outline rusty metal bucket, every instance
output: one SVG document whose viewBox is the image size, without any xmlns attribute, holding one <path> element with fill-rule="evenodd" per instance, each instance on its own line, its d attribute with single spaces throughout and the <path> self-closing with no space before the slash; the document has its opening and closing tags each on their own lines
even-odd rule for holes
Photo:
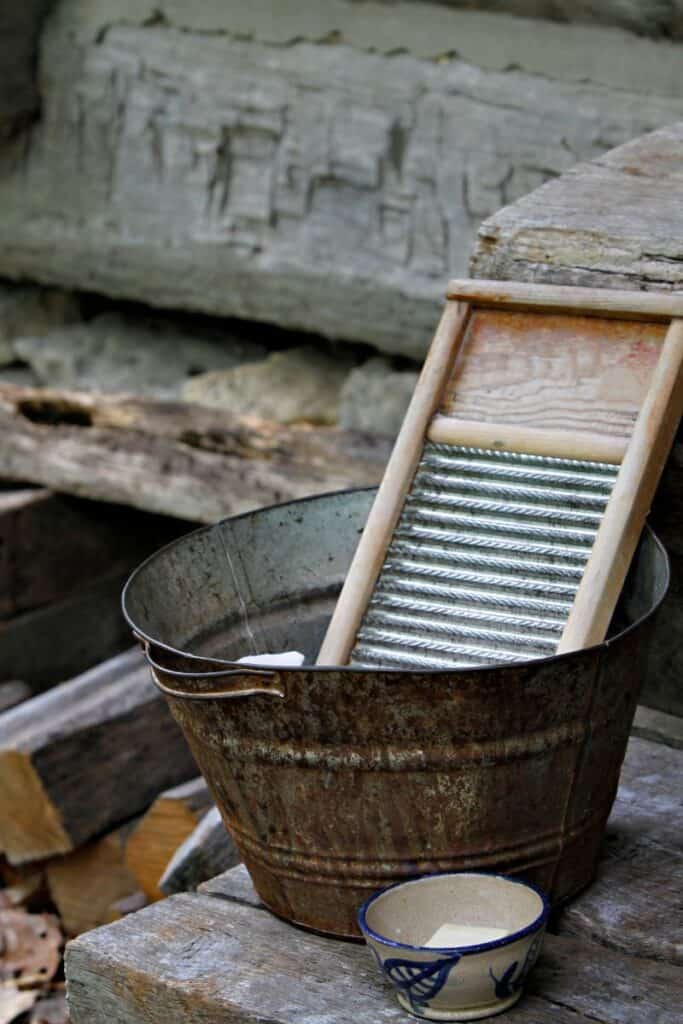
<svg viewBox="0 0 683 1024">
<path fill-rule="evenodd" d="M 257 671 L 234 662 L 249 652 L 299 649 L 313 661 L 375 492 L 366 489 L 323 496 L 250 513 L 192 533 L 153 555 L 131 576 L 123 595 L 124 614 L 145 647 L 156 680 L 181 726 L 264 903 L 282 917 L 328 934 L 357 937 L 356 908 L 375 888 L 422 873 L 473 867 L 518 873 L 544 887 L 556 902 L 580 890 L 593 878 L 603 830 L 614 796 L 642 678 L 648 626 L 668 587 L 668 559 L 652 531 L 644 533 L 607 642 L 588 650 L 530 662 L 451 671 L 382 670 L 310 667 Z"/>
</svg>

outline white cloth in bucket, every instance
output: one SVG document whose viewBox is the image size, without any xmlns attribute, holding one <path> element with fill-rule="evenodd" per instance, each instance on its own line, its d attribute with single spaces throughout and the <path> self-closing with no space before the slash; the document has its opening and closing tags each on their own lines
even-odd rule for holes
<svg viewBox="0 0 683 1024">
<path fill-rule="evenodd" d="M 247 663 L 255 665 L 259 665 L 275 667 L 297 667 L 303 664 L 304 660 L 304 654 L 294 651 L 286 651 L 288 652 L 254 655 L 250 655 L 237 659 L 239 663 Z"/>
</svg>

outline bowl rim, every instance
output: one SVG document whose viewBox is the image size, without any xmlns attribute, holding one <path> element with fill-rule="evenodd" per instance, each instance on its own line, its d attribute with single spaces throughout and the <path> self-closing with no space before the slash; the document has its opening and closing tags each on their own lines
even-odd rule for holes
<svg viewBox="0 0 683 1024">
<path fill-rule="evenodd" d="M 545 926 L 551 910 L 551 903 L 545 892 L 538 886 L 524 879 L 493 871 L 464 870 L 437 872 L 397 882 L 376 891 L 360 905 L 357 915 L 358 922 L 363 935 L 393 949 L 398 949 L 439 954 L 448 954 L 471 955 L 505 946 L 537 931 Z M 462 946 L 446 947 L 432 947 L 410 944 L 391 939 L 373 930 L 367 922 L 367 912 L 373 903 L 387 892 L 400 887 L 418 884 L 429 879 L 444 877 L 465 876 L 497 878 L 530 889 L 540 897 L 542 904 L 541 913 L 528 925 L 503 937 L 483 943 Z"/>
</svg>

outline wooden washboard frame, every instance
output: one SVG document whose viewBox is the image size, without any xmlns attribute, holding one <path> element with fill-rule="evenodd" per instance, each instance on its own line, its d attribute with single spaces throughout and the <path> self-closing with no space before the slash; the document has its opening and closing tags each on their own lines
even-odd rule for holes
<svg viewBox="0 0 683 1024">
<path fill-rule="evenodd" d="M 614 469 L 562 631 L 556 652 L 587 647 L 604 639 L 683 410 L 683 295 L 616 291 L 546 285 L 465 280 L 449 283 L 447 303 L 349 571 L 318 658 L 319 665 L 347 664 L 405 505 L 409 504 L 416 471 L 427 448 L 457 445 L 456 451 L 481 453 L 483 457 L 538 459 L 562 468 L 566 459 L 579 468 Z"/>
</svg>

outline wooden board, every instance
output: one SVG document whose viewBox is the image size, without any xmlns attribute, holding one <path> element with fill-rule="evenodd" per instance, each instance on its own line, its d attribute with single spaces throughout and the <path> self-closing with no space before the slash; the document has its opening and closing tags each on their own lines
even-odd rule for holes
<svg viewBox="0 0 683 1024">
<path fill-rule="evenodd" d="M 586 939 L 595 939 L 606 946 L 640 956 L 683 964 L 683 918 L 680 912 L 680 898 L 683 889 L 683 750 L 632 737 L 629 744 L 616 801 L 608 824 L 596 881 L 567 908 L 561 920 L 562 932 Z"/>
<path fill-rule="evenodd" d="M 85 580 L 77 592 L 54 604 L 28 612 L 0 623 L 0 680 L 21 681 L 35 694 L 72 677 L 129 647 L 131 641 L 130 630 L 120 612 L 120 594 L 129 572 L 116 571 L 91 581 Z"/>
<path fill-rule="evenodd" d="M 3 714 L 0 723 L 0 847 L 12 864 L 68 852 L 146 809 L 160 791 L 195 777 L 197 770 L 180 731 L 154 684 L 138 649 L 124 653 L 70 681 Z"/>
<path fill-rule="evenodd" d="M 189 529 L 189 524 L 119 506 L 107 506 L 54 493 L 42 488 L 0 489 L 0 619 L 12 617 L 40 607 L 54 604 L 82 589 L 85 583 L 109 573 L 130 571 L 152 551 Z"/>
<path fill-rule="evenodd" d="M 587 316 L 489 310 L 473 313 L 463 344 L 461 354 L 443 393 L 440 412 L 463 420 L 596 434 L 628 439 L 646 394 L 667 328 L 665 324 L 613 319 L 605 320 Z"/>
<path fill-rule="evenodd" d="M 390 450 L 388 440 L 330 428 L 282 425 L 232 417 L 227 412 L 179 403 L 0 385 L 0 476 L 43 484 L 70 494 L 129 505 L 133 507 L 198 522 L 211 522 L 262 506 L 332 490 L 378 483 Z"/>
<path fill-rule="evenodd" d="M 434 668 L 462 667 L 525 659 L 524 649 L 511 638 L 521 614 L 539 619 L 537 603 L 543 593 L 559 596 L 553 610 L 564 611 L 561 636 L 550 636 L 546 628 L 535 631 L 533 658 L 599 644 L 605 637 L 683 410 L 683 299 L 669 296 L 615 293 L 481 281 L 454 281 L 449 284 L 447 304 L 319 654 L 318 663 Z M 527 563 L 533 562 L 540 537 L 552 561 L 525 574 L 524 563 L 510 569 L 511 533 L 515 535 L 514 554 L 520 554 L 518 537 L 525 536 Z M 443 598 L 437 623 L 422 619 L 420 632 L 406 616 L 421 610 L 432 616 L 434 597 Z M 492 544 L 479 531 L 489 531 L 498 556 L 489 572 L 472 566 L 472 552 L 478 552 L 483 566 Z M 514 612 L 504 628 L 494 614 L 503 599 Z M 588 499 L 574 496 L 582 472 L 591 476 Z M 551 468 L 571 477 L 571 484 L 549 483 L 544 473 Z M 444 601 L 467 601 L 467 623 L 461 622 L 462 607 L 449 612 Z M 542 474 L 529 489 L 523 485 L 534 466 Z M 501 482 L 500 455 L 508 459 L 506 487 Z M 394 597 L 399 590 L 404 602 L 397 617 Z M 538 457 L 573 461 L 540 463 Z M 428 547 L 424 527 L 434 527 Z M 578 564 L 583 573 L 570 585 Z M 458 565 L 470 557 L 467 572 Z"/>
<path fill-rule="evenodd" d="M 73 1024 L 148 1024 L 200 1014 L 204 1024 L 299 1024 L 303 1020 L 348 1024 L 363 1020 L 392 1023 L 406 1020 L 363 947 L 311 935 L 279 921 L 263 908 L 243 864 L 200 886 L 199 894 L 173 897 L 114 926 L 83 936 L 67 949 L 67 980 Z M 559 919 L 559 935 L 549 935 L 523 1001 L 504 1018 L 514 1024 L 578 1024 L 596 1020 L 606 1024 L 638 1024 L 642 1021 L 677 1024 L 683 999 L 683 974 L 672 944 L 672 925 L 680 901 L 680 880 L 671 854 L 680 853 L 683 833 L 680 790 L 683 752 L 634 738 L 630 741 L 598 879 Z M 615 834 L 620 833 L 621 857 L 612 856 Z M 649 845 L 650 859 L 638 859 L 644 843 Z"/>
<path fill-rule="evenodd" d="M 124 1024 L 153 1024 L 160 1019 L 178 1020 L 191 1013 L 207 1024 L 293 1024 L 305 1020 L 352 1024 L 364 1019 L 389 1024 L 406 1020 L 365 947 L 310 935 L 279 920 L 258 905 L 243 868 L 235 868 L 225 877 L 230 883 L 206 883 L 201 893 L 176 896 L 69 944 L 66 960 L 68 995 L 73 1024 L 105 1024 L 114 1019 Z M 525 998 L 505 1017 L 513 1024 L 570 1024 L 599 1020 L 605 1024 L 634 1024 L 641 1020 L 678 1023 L 683 980 L 677 966 L 618 953 L 586 939 L 547 935 L 542 956 L 530 978 Z"/>
</svg>

